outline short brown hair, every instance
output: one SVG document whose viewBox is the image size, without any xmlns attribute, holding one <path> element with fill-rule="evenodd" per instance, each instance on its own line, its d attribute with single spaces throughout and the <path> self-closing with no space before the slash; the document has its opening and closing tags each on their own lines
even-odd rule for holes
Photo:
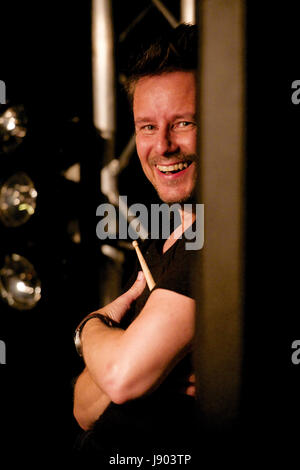
<svg viewBox="0 0 300 470">
<path fill-rule="evenodd" d="M 147 45 L 142 47 L 137 53 L 129 59 L 129 65 L 125 74 L 126 78 L 124 84 L 129 100 L 132 106 L 135 87 L 138 80 L 143 77 L 163 74 L 163 73 L 181 70 L 188 71 L 196 70 L 197 66 L 198 46 L 197 40 L 198 40 L 197 28 L 195 25 L 181 24 L 174 29 L 160 33 L 153 38 Z"/>
</svg>

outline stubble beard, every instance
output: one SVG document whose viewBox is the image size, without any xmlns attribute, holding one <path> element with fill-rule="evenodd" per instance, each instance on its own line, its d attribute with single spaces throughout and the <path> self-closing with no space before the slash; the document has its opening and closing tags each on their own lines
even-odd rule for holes
<svg viewBox="0 0 300 470">
<path fill-rule="evenodd" d="M 180 198 L 172 198 L 170 201 L 168 198 L 164 198 L 156 184 L 153 185 L 155 190 L 156 190 L 158 196 L 162 201 L 170 206 L 170 205 L 178 203 L 179 204 L 195 204 L 196 202 L 196 194 L 197 172 L 197 167 L 196 170 L 195 174 L 193 178 L 192 190 L 187 194 L 184 196 Z M 182 155 L 182 160 L 196 162 L 197 162 L 197 156 L 192 154 L 188 155 Z M 174 186 L 174 182 L 170 181 L 169 184 L 167 181 L 166 186 Z"/>
</svg>

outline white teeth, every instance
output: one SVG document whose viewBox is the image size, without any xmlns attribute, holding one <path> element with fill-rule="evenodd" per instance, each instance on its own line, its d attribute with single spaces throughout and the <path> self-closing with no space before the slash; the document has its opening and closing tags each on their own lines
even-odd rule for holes
<svg viewBox="0 0 300 470">
<path fill-rule="evenodd" d="M 181 170 L 188 167 L 188 163 L 186 162 L 182 163 L 181 163 L 173 165 L 166 166 L 158 165 L 157 166 L 158 169 L 163 172 L 170 172 L 174 171 Z"/>
</svg>

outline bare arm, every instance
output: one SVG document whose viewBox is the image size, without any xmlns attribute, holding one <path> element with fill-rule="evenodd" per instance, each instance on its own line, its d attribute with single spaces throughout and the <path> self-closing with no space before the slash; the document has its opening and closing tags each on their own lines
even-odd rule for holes
<svg viewBox="0 0 300 470">
<path fill-rule="evenodd" d="M 98 387 L 92 379 L 87 369 L 85 368 L 78 378 L 75 385 L 74 392 L 74 404 L 73 408 L 74 416 L 80 427 L 85 430 L 88 430 L 97 419 L 105 410 L 112 400 Z"/>
<path fill-rule="evenodd" d="M 80 427 L 85 430 L 89 429 L 97 419 L 105 410 L 111 401 L 111 400 L 93 380 L 87 368 L 86 367 L 76 380 L 74 389 L 73 414 Z M 145 280 L 142 275 L 140 280 L 138 278 L 130 289 L 105 308 L 115 320 L 119 321 L 129 308 L 133 300 L 135 300 L 143 291 L 145 287 Z"/>
<path fill-rule="evenodd" d="M 90 429 L 93 424 L 101 415 L 106 409 L 111 402 L 110 398 L 98 387 L 92 379 L 87 369 L 85 368 L 76 381 L 74 393 L 74 416 L 80 427 L 84 430 Z M 195 396 L 195 378 L 194 373 L 190 375 L 187 388 L 181 391 L 191 396 Z"/>
<path fill-rule="evenodd" d="M 90 320 L 83 329 L 82 339 L 84 360 L 93 380 L 115 403 L 121 403 L 139 397 L 158 385 L 172 368 L 185 354 L 191 343 L 194 331 L 194 317 L 195 303 L 192 299 L 169 290 L 157 289 L 150 296 L 143 310 L 127 330 L 110 329 L 95 319 Z"/>
<path fill-rule="evenodd" d="M 142 395 L 158 385 L 180 358 L 184 355 L 192 340 L 194 328 L 194 314 L 195 304 L 193 300 L 180 294 L 167 290 L 157 289 L 150 296 L 141 313 L 126 331 L 108 328 L 97 319 L 90 320 L 83 329 L 82 340 L 86 369 L 76 382 L 74 400 L 74 414 L 80 426 L 87 430 L 91 425 L 106 408 L 111 400 L 119 404 Z M 119 298 L 99 312 L 106 313 L 117 321 L 121 310 L 125 311 L 130 303 L 127 298 L 125 303 L 127 307 L 120 308 L 124 300 Z M 136 282 L 134 296 L 139 296 L 145 286 Z"/>
</svg>

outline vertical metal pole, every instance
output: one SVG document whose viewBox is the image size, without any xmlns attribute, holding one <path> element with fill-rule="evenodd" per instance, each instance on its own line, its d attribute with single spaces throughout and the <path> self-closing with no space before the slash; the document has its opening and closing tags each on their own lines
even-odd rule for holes
<svg viewBox="0 0 300 470">
<path fill-rule="evenodd" d="M 196 0 L 181 0 L 180 5 L 180 22 L 183 23 L 195 24 L 196 22 Z"/>
<path fill-rule="evenodd" d="M 199 10 L 200 40 L 199 109 L 199 154 L 201 159 L 199 189 L 199 202 L 205 203 L 205 240 L 204 247 L 199 253 L 198 274 L 201 282 L 197 300 L 197 342 L 195 359 L 196 363 L 199 406 L 206 428 L 212 430 L 220 430 L 232 427 L 239 415 L 239 405 L 241 385 L 242 337 L 243 329 L 244 219 L 244 82 L 245 78 L 244 63 L 244 0 L 203 0 Z"/>
<path fill-rule="evenodd" d="M 109 0 L 92 0 L 92 70 L 93 92 L 93 121 L 94 125 L 102 139 L 102 147 L 99 153 L 99 184 L 102 193 L 105 185 L 112 193 L 115 197 L 117 193 L 117 183 L 114 177 L 113 171 L 103 171 L 108 168 L 111 169 L 110 165 L 113 161 L 115 154 L 116 110 L 116 91 L 115 68 L 114 45 L 114 29 L 112 13 L 112 7 L 113 3 Z M 106 256 L 101 262 L 98 267 L 98 276 L 100 305 L 112 300 L 120 290 L 120 282 L 122 274 L 120 267 L 120 263 L 112 258 L 110 253 L 105 252 L 102 245 L 102 255 Z"/>
<path fill-rule="evenodd" d="M 112 11 L 111 2 L 106 0 L 92 0 L 92 65 L 93 87 L 93 114 L 94 126 L 99 132 L 102 138 L 108 141 L 112 144 L 114 139 L 115 131 L 115 109 L 116 105 L 115 90 L 114 44 L 113 37 L 113 32 Z M 109 146 L 111 153 L 110 157 L 113 156 L 112 145 Z"/>
</svg>

